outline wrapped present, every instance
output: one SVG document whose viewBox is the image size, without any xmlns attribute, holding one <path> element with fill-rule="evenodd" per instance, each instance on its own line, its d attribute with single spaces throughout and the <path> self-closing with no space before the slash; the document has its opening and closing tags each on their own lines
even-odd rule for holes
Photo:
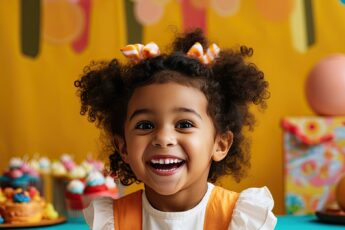
<svg viewBox="0 0 345 230">
<path fill-rule="evenodd" d="M 284 180 L 285 186 L 285 206 L 287 214 L 309 214 L 321 209 L 332 204 L 335 200 L 335 187 L 337 182 L 345 172 L 345 117 L 287 117 L 282 120 L 282 127 L 284 131 L 284 143 L 285 167 L 284 172 L 285 176 Z"/>
</svg>

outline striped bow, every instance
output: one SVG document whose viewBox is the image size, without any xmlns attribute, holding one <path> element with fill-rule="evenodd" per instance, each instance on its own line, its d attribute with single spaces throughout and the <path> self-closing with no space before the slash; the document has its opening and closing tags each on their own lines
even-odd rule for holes
<svg viewBox="0 0 345 230">
<path fill-rule="evenodd" d="M 189 50 L 187 53 L 188 56 L 196 58 L 202 63 L 205 64 L 211 64 L 218 55 L 220 51 L 220 48 L 214 43 L 210 45 L 205 54 L 202 46 L 199 42 L 196 42 Z"/>
<path fill-rule="evenodd" d="M 128 58 L 129 60 L 134 62 L 136 63 L 142 60 L 152 57 L 158 56 L 161 53 L 157 44 L 153 42 L 151 42 L 145 45 L 139 44 L 132 44 L 128 45 L 123 48 L 120 49 L 124 56 Z"/>
</svg>

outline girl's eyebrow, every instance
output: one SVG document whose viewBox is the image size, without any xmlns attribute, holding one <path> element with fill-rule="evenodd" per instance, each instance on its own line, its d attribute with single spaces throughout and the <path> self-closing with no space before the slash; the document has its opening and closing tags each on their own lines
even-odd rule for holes
<svg viewBox="0 0 345 230">
<path fill-rule="evenodd" d="M 129 119 L 129 121 L 133 119 L 134 117 L 139 115 L 142 114 L 153 114 L 153 111 L 148 109 L 139 109 L 135 110 L 132 114 Z"/>
<path fill-rule="evenodd" d="M 202 119 L 201 115 L 194 110 L 189 108 L 182 107 L 178 107 L 173 110 L 173 112 L 184 112 L 191 113 L 195 115 L 201 119 L 202 121 Z M 132 114 L 129 119 L 129 121 L 133 119 L 134 117 L 139 115 L 142 114 L 153 114 L 154 112 L 152 110 L 148 109 L 138 109 L 136 110 L 132 113 Z"/>
<path fill-rule="evenodd" d="M 177 112 L 184 112 L 191 113 L 195 115 L 201 119 L 202 121 L 202 119 L 201 115 L 194 110 L 189 108 L 181 107 L 177 107 L 179 108 L 176 108 L 172 111 Z"/>
</svg>

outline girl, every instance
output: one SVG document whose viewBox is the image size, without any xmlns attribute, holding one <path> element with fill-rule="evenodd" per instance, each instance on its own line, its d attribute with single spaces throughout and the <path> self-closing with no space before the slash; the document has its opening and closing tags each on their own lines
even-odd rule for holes
<svg viewBox="0 0 345 230">
<path fill-rule="evenodd" d="M 222 175 L 232 175 L 237 182 L 244 176 L 250 157 L 243 133 L 244 126 L 253 127 L 254 123 L 253 115 L 249 111 L 249 107 L 252 103 L 264 107 L 269 94 L 267 90 L 268 84 L 264 79 L 264 75 L 254 64 L 245 62 L 244 58 L 252 55 L 252 49 L 241 47 L 240 51 L 222 50 L 215 44 L 209 45 L 200 29 L 176 38 L 170 54 L 160 54 L 157 44 L 151 43 L 145 46 L 139 44 L 126 46 L 121 52 L 130 59 L 128 64 L 120 64 L 116 59 L 107 64 L 89 66 L 80 80 L 75 81 L 81 100 L 81 115 L 87 114 L 90 121 L 96 121 L 98 127 L 102 128 L 112 141 L 111 168 L 118 176 L 123 185 L 129 185 L 135 182 L 144 182 L 145 189 L 116 200 L 102 198 L 94 201 L 84 212 L 87 222 L 92 229 L 252 229 L 273 229 L 276 223 L 276 217 L 272 214 L 273 200 L 270 193 L 266 187 L 248 189 L 240 193 L 228 191 L 212 184 Z"/>
</svg>

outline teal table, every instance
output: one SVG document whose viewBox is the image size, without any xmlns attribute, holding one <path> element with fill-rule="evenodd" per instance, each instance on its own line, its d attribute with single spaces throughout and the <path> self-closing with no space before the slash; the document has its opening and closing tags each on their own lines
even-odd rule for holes
<svg viewBox="0 0 345 230">
<path fill-rule="evenodd" d="M 290 216 L 286 215 L 288 216 L 278 216 L 278 222 L 276 226 L 275 230 L 285 230 L 289 229 L 296 230 L 338 230 L 342 229 L 343 230 L 345 229 L 345 225 L 341 225 L 329 224 L 319 222 L 315 216 L 314 215 L 304 216 Z"/>
<path fill-rule="evenodd" d="M 317 221 L 316 217 L 311 215 L 312 216 L 278 216 L 278 221 L 277 225 L 275 229 L 278 230 L 291 230 L 289 229 L 296 230 L 336 230 L 345 229 L 345 225 L 337 225 L 327 224 L 321 223 Z M 88 226 L 84 223 L 75 223 L 67 222 L 62 224 L 57 225 L 38 228 L 25 228 L 26 230 L 29 229 L 35 230 L 39 229 L 50 230 L 87 230 Z"/>
<path fill-rule="evenodd" d="M 17 228 L 15 229 L 30 230 L 89 230 L 88 226 L 86 223 L 70 222 L 65 222 L 65 223 L 49 226 L 42 227 L 26 228 Z"/>
</svg>

